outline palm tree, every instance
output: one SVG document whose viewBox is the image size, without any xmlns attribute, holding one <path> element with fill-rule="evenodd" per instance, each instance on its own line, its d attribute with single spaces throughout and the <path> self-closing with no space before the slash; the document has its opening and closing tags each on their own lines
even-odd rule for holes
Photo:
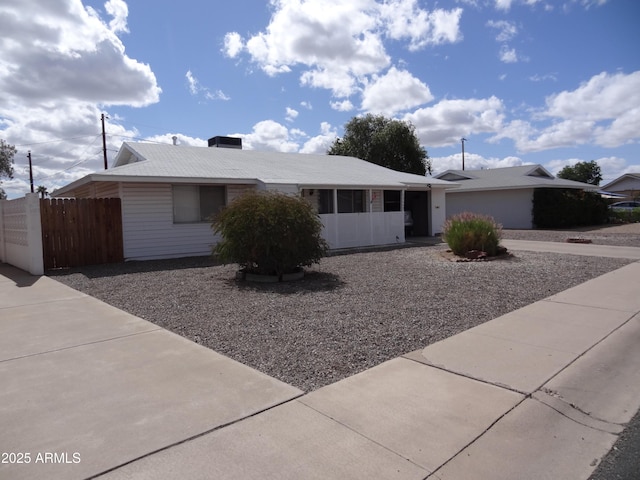
<svg viewBox="0 0 640 480">
<path fill-rule="evenodd" d="M 41 198 L 43 199 L 49 194 L 46 187 L 41 185 L 37 187 L 36 192 L 40 194 Z"/>
</svg>

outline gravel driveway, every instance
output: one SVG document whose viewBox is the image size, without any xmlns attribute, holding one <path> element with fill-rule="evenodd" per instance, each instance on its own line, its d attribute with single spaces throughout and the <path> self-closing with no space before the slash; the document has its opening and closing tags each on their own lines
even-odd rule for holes
<svg viewBox="0 0 640 480">
<path fill-rule="evenodd" d="M 235 265 L 216 265 L 211 259 L 203 258 L 142 262 L 90 267 L 51 274 L 56 280 L 186 337 L 303 390 L 310 391 L 455 334 L 627 264 L 629 260 L 520 252 L 510 259 L 485 262 L 457 263 L 446 260 L 442 255 L 447 246 L 437 245 L 331 256 L 308 270 L 304 280 L 283 284 L 248 284 L 234 280 Z M 547 231 L 547 240 L 556 234 Z"/>
</svg>

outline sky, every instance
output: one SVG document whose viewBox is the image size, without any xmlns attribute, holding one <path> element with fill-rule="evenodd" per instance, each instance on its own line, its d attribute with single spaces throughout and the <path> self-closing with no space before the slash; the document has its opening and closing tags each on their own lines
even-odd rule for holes
<svg viewBox="0 0 640 480">
<path fill-rule="evenodd" d="M 464 137 L 466 170 L 540 163 L 552 173 L 580 161 L 598 161 L 606 184 L 626 172 L 640 172 L 640 3 L 636 0 L 237 0 L 227 2 L 158 0 L 152 2 L 75 0 L 1 0 L 0 17 L 0 138 L 17 147 L 14 179 L 3 179 L 1 186 L 11 199 L 29 192 L 28 151 L 32 157 L 34 184 L 52 191 L 82 176 L 104 169 L 101 117 L 104 113 L 109 166 L 124 141 L 148 141 L 182 145 L 206 146 L 208 138 L 218 135 L 241 136 L 244 149 L 323 154 L 344 132 L 344 125 L 355 116 L 373 113 L 410 122 L 432 162 L 433 174 L 462 167 L 461 141 Z"/>
</svg>

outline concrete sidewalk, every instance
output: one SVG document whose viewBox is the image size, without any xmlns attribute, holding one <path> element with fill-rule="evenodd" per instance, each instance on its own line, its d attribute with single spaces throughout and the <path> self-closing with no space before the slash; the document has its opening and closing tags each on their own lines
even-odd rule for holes
<svg viewBox="0 0 640 480">
<path fill-rule="evenodd" d="M 302 392 L 190 341 L 63 285 L 47 277 L 33 277 L 15 268 L 0 263 L 0 451 L 15 455 L 0 464 L 0 479 L 81 479 L 88 478 L 158 450 L 236 422 L 299 396 Z"/>
<path fill-rule="evenodd" d="M 640 406 L 640 262 L 636 262 L 556 295 L 306 395 L 300 391 L 44 277 L 37 279 L 5 266 L 0 266 L 0 427 L 3 451 L 31 453 L 31 464 L 0 464 L 0 478 L 89 478 L 104 472 L 103 479 L 242 479 L 246 478 L 287 479 L 426 479 L 534 479 L 545 478 L 586 479 Z M 69 463 L 34 463 L 35 455 L 43 452 L 68 453 Z M 575 249 L 585 245 L 566 244 Z"/>
</svg>

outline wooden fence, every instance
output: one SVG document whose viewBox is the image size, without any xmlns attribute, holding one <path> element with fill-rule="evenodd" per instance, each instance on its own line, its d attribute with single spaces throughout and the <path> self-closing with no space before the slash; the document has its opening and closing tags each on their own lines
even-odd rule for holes
<svg viewBox="0 0 640 480">
<path fill-rule="evenodd" d="M 42 230 L 44 269 L 123 262 L 122 220 L 121 205 L 120 198 L 105 198 L 97 199 L 90 198 L 86 199 L 40 199 Z"/>
</svg>

